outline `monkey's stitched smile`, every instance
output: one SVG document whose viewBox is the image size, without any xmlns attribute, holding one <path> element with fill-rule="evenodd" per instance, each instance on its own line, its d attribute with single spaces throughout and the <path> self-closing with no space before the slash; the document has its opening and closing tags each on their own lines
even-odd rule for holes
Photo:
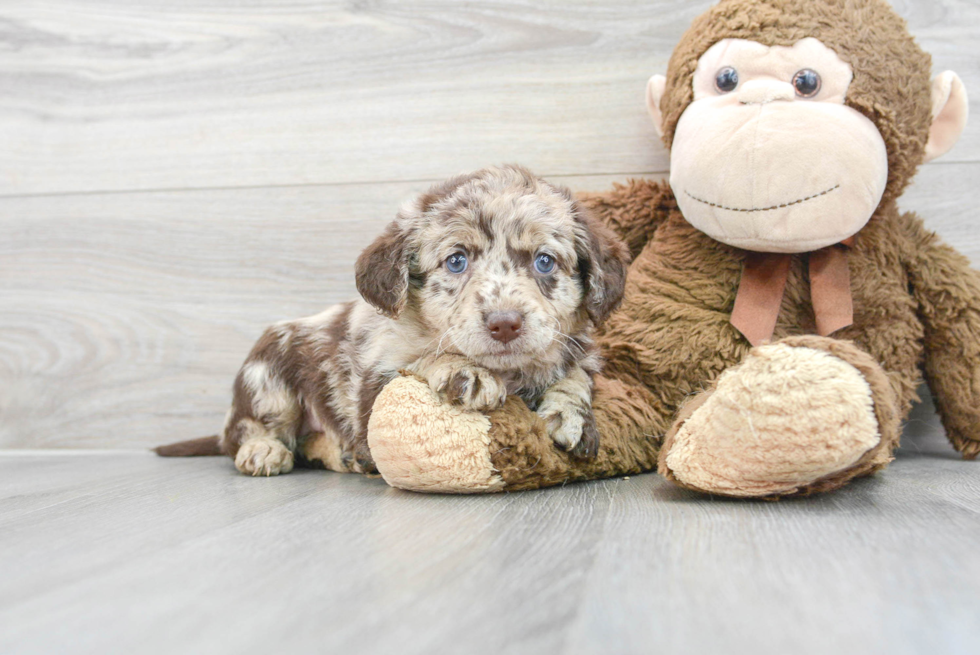
<svg viewBox="0 0 980 655">
<path fill-rule="evenodd" d="M 768 211 L 800 204 L 805 202 L 830 193 L 840 187 L 840 183 L 830 188 L 819 193 L 808 196 L 794 201 L 761 208 L 739 208 L 729 207 L 698 198 L 685 190 L 684 192 L 687 196 L 696 201 L 710 206 L 736 212 L 759 212 Z"/>
</svg>

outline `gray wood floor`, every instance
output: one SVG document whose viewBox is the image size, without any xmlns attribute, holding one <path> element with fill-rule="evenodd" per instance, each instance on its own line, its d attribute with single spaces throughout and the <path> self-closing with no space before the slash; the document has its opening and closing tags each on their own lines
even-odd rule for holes
<svg viewBox="0 0 980 655">
<path fill-rule="evenodd" d="M 164 460 L 139 452 L 0 454 L 0 653 L 521 653 L 889 653 L 976 653 L 980 637 L 980 463 L 956 460 L 940 434 L 915 417 L 899 457 L 886 472 L 833 495 L 775 503 L 706 499 L 672 486 L 653 474 L 516 494 L 475 497 L 428 496 L 398 491 L 378 480 L 309 470 L 267 480 L 240 477 L 227 459 Z"/>
<path fill-rule="evenodd" d="M 899 459 L 883 474 L 828 496 L 775 504 L 720 501 L 694 496 L 650 475 L 519 494 L 471 498 L 420 496 L 389 489 L 381 481 L 305 470 L 270 481 L 243 478 L 223 459 L 164 461 L 144 452 L 152 444 L 215 432 L 223 418 L 235 370 L 265 324 L 308 314 L 354 295 L 353 260 L 405 198 L 449 174 L 511 160 L 579 190 L 603 189 L 630 176 L 664 176 L 669 160 L 644 112 L 643 91 L 647 77 L 663 70 L 681 32 L 713 0 L 529 0 L 365 2 L 278 0 L 48 0 L 0 3 L 0 562 L 0 653 L 519 652 L 975 653 L 980 642 L 980 464 L 956 459 L 926 398 L 906 427 Z M 924 167 L 901 203 L 980 264 L 976 201 L 980 180 L 980 121 L 973 121 L 952 153 Z M 975 96 L 980 88 L 980 4 L 973 0 L 894 0 L 938 70 L 955 69 Z"/>
</svg>

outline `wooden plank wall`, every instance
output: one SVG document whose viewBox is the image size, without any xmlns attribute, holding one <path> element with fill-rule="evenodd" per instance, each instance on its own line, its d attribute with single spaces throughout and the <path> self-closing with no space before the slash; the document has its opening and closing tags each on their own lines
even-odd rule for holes
<svg viewBox="0 0 980 655">
<path fill-rule="evenodd" d="M 670 51 L 686 27 L 711 2 L 668 0 L 321 2 L 246 0 L 206 3 L 199 0 L 53 0 L 0 5 L 0 448 L 144 447 L 167 440 L 212 433 L 220 426 L 236 368 L 264 326 L 276 320 L 304 315 L 353 296 L 352 264 L 357 254 L 408 196 L 448 174 L 513 160 L 578 189 L 600 189 L 629 176 L 664 175 L 669 161 L 646 116 L 642 93 L 648 75 L 665 70 Z M 923 169 L 902 204 L 927 216 L 932 226 L 980 263 L 974 201 L 980 181 L 980 121 L 974 121 L 952 153 Z M 956 69 L 970 90 L 980 90 L 980 5 L 968 0 L 899 0 L 894 3 L 940 70 Z"/>
</svg>

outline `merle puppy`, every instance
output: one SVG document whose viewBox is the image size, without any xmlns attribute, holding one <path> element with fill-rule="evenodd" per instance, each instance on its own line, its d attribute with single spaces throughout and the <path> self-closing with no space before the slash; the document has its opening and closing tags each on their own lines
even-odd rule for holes
<svg viewBox="0 0 980 655">
<path fill-rule="evenodd" d="M 331 469 L 370 473 L 376 471 L 367 442 L 367 423 L 377 394 L 402 368 L 422 376 L 445 401 L 467 410 L 486 412 L 499 407 L 509 393 L 518 395 L 545 420 L 555 443 L 581 457 L 595 456 L 599 439 L 591 409 L 592 377 L 601 367 L 590 333 L 621 301 L 629 254 L 609 229 L 591 217 L 566 188 L 547 183 L 519 166 L 489 168 L 447 180 L 408 204 L 356 261 L 356 285 L 363 298 L 331 307 L 312 317 L 275 324 L 260 338 L 235 379 L 233 401 L 221 436 L 159 448 L 162 455 L 188 455 L 210 450 L 232 456 L 239 471 L 252 475 L 275 475 L 292 470 L 298 443 L 315 432 L 324 432 L 339 444 L 342 455 Z"/>
</svg>

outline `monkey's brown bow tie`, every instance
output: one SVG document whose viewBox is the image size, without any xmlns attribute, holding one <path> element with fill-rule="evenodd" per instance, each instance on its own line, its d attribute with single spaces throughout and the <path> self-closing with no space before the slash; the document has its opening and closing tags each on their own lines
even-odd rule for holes
<svg viewBox="0 0 980 655">
<path fill-rule="evenodd" d="M 747 252 L 730 322 L 755 346 L 772 339 L 789 271 L 792 254 Z M 854 244 L 852 237 L 841 243 L 809 253 L 809 271 L 811 298 L 818 334 L 826 336 L 853 323 L 853 309 L 847 251 Z"/>
</svg>

